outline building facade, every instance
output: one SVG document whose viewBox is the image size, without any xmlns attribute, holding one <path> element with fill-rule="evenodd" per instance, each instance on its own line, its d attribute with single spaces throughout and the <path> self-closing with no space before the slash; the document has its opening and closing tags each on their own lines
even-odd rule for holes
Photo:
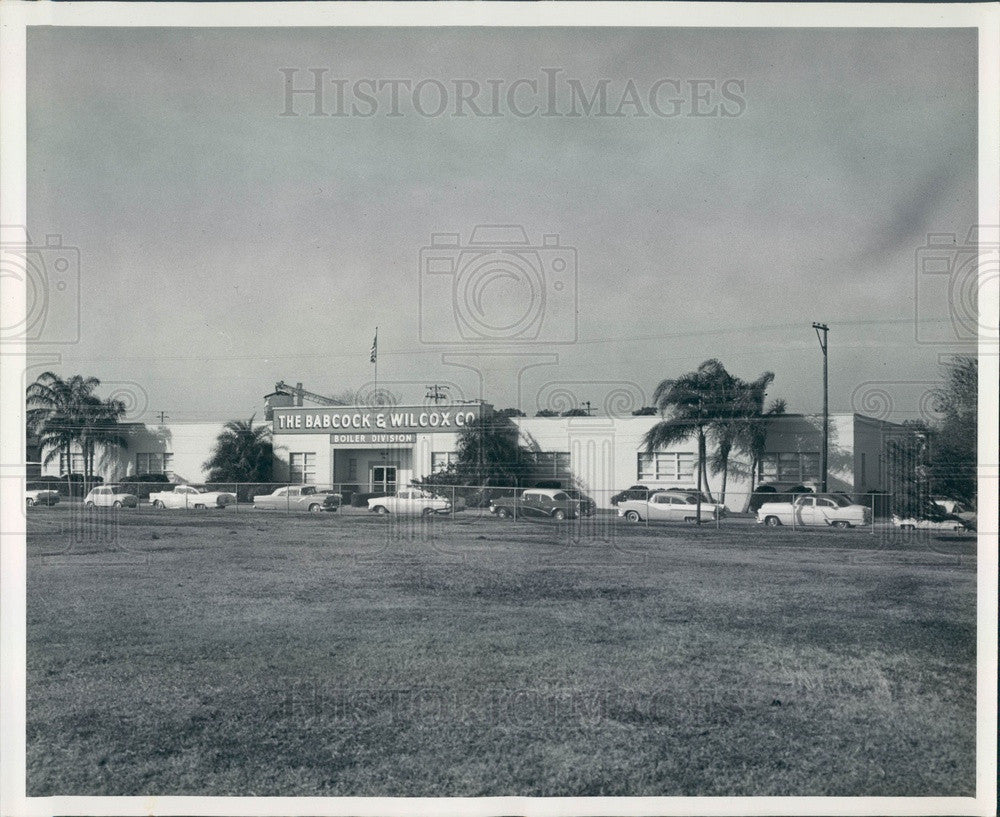
<svg viewBox="0 0 1000 817">
<path fill-rule="evenodd" d="M 386 407 L 293 405 L 291 400 L 269 399 L 266 414 L 274 435 L 274 481 L 342 486 L 365 492 L 389 491 L 446 467 L 454 460 L 460 433 L 493 409 L 482 403 Z M 588 492 L 600 507 L 609 508 L 611 495 L 630 486 L 693 488 L 697 485 L 697 446 L 694 438 L 648 454 L 643 444 L 644 434 L 660 419 L 654 416 L 512 418 L 520 432 L 522 444 L 533 453 L 535 478 L 551 480 Z M 101 452 L 94 470 L 107 481 L 120 481 L 144 474 L 164 474 L 174 482 L 201 483 L 207 475 L 203 467 L 222 428 L 222 423 L 171 423 L 155 426 L 128 424 L 128 448 Z M 773 481 L 811 485 L 819 484 L 822 417 L 785 414 L 770 421 L 763 454 L 751 475 L 751 464 L 739 453 L 732 455 L 726 481 L 726 504 L 735 511 L 743 508 L 754 484 Z M 855 493 L 886 489 L 886 439 L 905 431 L 902 426 L 857 414 L 833 414 L 830 418 L 828 490 Z M 83 469 L 76 455 L 58 457 L 42 467 L 42 474 L 60 476 Z M 718 498 L 724 475 L 708 473 L 708 488 Z"/>
</svg>

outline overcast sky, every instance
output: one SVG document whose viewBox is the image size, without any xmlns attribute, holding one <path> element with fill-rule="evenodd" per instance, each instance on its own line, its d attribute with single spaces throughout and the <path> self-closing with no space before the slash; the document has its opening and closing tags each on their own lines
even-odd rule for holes
<svg viewBox="0 0 1000 817">
<path fill-rule="evenodd" d="M 487 398 L 501 406 L 519 402 L 528 414 L 565 392 L 600 408 L 617 388 L 649 395 L 656 383 L 716 356 L 736 375 L 777 374 L 770 397 L 784 397 L 792 412 L 820 410 L 821 358 L 811 321 L 830 324 L 831 410 L 849 410 L 859 385 L 884 380 L 898 420 L 916 416 L 922 384 L 940 377 L 939 355 L 956 348 L 917 340 L 940 338 L 944 323 L 914 328 L 915 297 L 932 320 L 948 319 L 947 294 L 938 281 L 918 280 L 915 259 L 927 233 L 966 233 L 975 220 L 976 56 L 974 31 L 473 29 L 119 30 L 30 29 L 28 43 L 29 231 L 36 242 L 53 232 L 81 250 L 81 342 L 59 348 L 61 373 L 95 375 L 110 384 L 139 383 L 147 417 L 163 409 L 173 419 L 226 419 L 261 411 L 262 398 L 280 378 L 326 394 L 372 381 L 369 351 L 375 326 L 380 325 L 379 378 L 408 401 L 422 401 L 425 383 L 454 383 L 454 396 L 479 397 L 473 370 L 446 364 L 435 341 L 451 340 L 459 361 L 486 369 Z M 513 254 L 502 270 L 535 269 L 542 289 L 526 297 L 531 278 L 485 276 L 476 286 L 464 278 L 456 309 L 450 278 L 421 270 L 421 252 L 435 232 L 460 233 L 464 245 L 477 224 L 522 224 L 534 248 L 550 233 L 577 255 L 556 283 L 551 249 Z M 609 114 L 635 89 L 621 115 L 546 116 L 545 69 L 557 69 L 555 113 L 571 112 L 573 81 L 589 95 L 606 79 Z M 396 117 L 386 84 L 372 106 L 352 90 L 363 79 L 424 82 L 418 105 L 433 114 L 440 86 L 449 93 L 442 115 L 420 115 L 404 85 Z M 313 100 L 297 95 L 287 117 L 283 68 L 296 68 L 296 88 L 312 84 L 311 68 L 324 69 L 324 114 L 337 112 L 336 88 L 345 89 L 344 110 L 375 115 L 313 116 Z M 478 109 L 491 112 L 490 88 L 500 88 L 497 116 L 458 115 L 454 80 L 479 83 Z M 529 339 L 495 329 L 524 315 Z M 662 113 L 649 110 L 653 88 Z"/>
</svg>

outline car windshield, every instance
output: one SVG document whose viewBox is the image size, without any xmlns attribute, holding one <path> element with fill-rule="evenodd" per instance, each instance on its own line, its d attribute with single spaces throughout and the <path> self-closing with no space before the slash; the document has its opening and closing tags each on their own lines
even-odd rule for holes
<svg viewBox="0 0 1000 817">
<path fill-rule="evenodd" d="M 564 501 L 569 499 L 566 493 L 562 492 L 558 492 L 552 495 L 552 499 L 556 501 Z"/>
<path fill-rule="evenodd" d="M 830 495 L 825 498 L 832 500 L 837 506 L 842 507 L 846 507 L 851 505 L 852 503 L 848 497 L 841 495 Z"/>
<path fill-rule="evenodd" d="M 311 495 L 316 493 L 316 488 L 311 486 L 303 486 L 301 489 L 301 495 Z"/>
</svg>

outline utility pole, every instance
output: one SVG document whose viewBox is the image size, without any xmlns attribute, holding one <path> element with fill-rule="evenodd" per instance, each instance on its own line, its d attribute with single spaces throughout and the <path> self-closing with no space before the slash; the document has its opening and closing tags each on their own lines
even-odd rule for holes
<svg viewBox="0 0 1000 817">
<path fill-rule="evenodd" d="M 828 388 L 828 325 L 813 322 L 812 326 L 816 332 L 823 355 L 823 437 L 821 453 L 820 475 L 821 479 L 821 492 L 826 492 L 828 487 L 828 455 L 829 433 Z"/>
<path fill-rule="evenodd" d="M 586 401 L 581 404 L 585 407 L 585 408 L 587 416 L 591 416 L 591 403 L 590 401 Z"/>
<path fill-rule="evenodd" d="M 433 384 L 426 387 L 428 391 L 424 398 L 431 400 L 436 404 L 437 404 L 447 399 L 448 386 L 442 386 L 437 384 Z"/>
<path fill-rule="evenodd" d="M 161 410 L 158 414 L 160 424 L 163 425 L 165 421 L 169 416 L 165 414 L 165 412 Z"/>
</svg>

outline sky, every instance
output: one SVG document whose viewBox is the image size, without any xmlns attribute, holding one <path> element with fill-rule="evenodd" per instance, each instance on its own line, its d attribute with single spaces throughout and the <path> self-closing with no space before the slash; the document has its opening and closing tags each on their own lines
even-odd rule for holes
<svg viewBox="0 0 1000 817">
<path fill-rule="evenodd" d="M 613 29 L 35 29 L 28 36 L 28 231 L 36 246 L 52 233 L 79 252 L 79 308 L 71 288 L 47 301 L 33 369 L 98 376 L 109 394 L 126 398 L 134 419 L 225 420 L 262 412 L 262 398 L 281 379 L 323 394 L 371 388 L 375 372 L 368 355 L 378 325 L 378 383 L 406 403 L 422 403 L 427 384 L 448 384 L 452 399 L 480 398 L 528 412 L 590 403 L 594 412 L 623 412 L 648 402 L 656 383 L 715 357 L 742 378 L 775 372 L 769 398 L 784 398 L 791 412 L 820 411 L 822 358 L 812 321 L 830 326 L 830 408 L 904 420 L 921 416 L 924 394 L 941 376 L 941 357 L 956 351 L 948 277 L 920 273 L 927 234 L 957 234 L 956 256 L 976 218 L 976 42 L 973 30 Z M 285 91 L 312 87 L 316 75 L 324 88 L 318 117 L 315 96 Z M 512 229 L 473 232 L 478 225 L 519 225 L 528 243 Z M 433 233 L 459 234 L 446 246 L 430 247 Z M 607 102 L 585 105 L 603 84 Z"/>
</svg>

